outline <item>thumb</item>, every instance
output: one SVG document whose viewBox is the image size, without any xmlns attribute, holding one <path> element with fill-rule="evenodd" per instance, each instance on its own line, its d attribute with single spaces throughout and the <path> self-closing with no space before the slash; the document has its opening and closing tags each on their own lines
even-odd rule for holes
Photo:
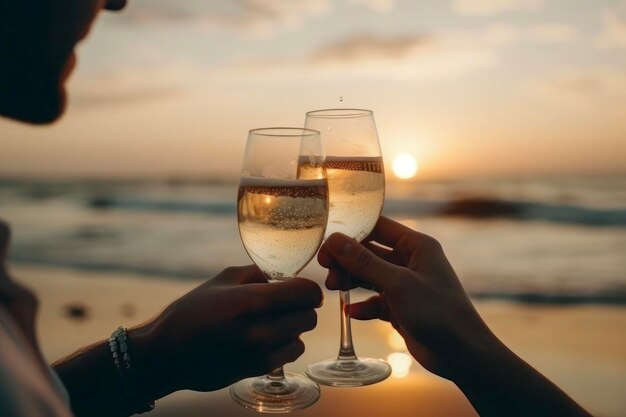
<svg viewBox="0 0 626 417">
<path fill-rule="evenodd" d="M 353 239 L 339 233 L 335 233 L 328 238 L 321 248 L 318 257 L 319 264 L 324 267 L 339 266 L 347 272 L 361 280 L 368 282 L 374 286 L 380 291 L 384 291 L 396 282 L 400 275 L 402 268 L 386 261 L 376 255 Z"/>
</svg>

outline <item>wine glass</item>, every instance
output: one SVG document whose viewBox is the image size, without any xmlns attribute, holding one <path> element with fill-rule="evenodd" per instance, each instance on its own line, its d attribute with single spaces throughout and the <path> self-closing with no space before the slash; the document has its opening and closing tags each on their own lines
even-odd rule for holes
<svg viewBox="0 0 626 417">
<path fill-rule="evenodd" d="M 328 217 L 328 185 L 323 164 L 324 158 L 319 132 L 311 129 L 293 128 L 265 128 L 251 130 L 248 137 L 242 169 L 238 194 L 238 223 L 241 240 L 249 256 L 270 281 L 282 281 L 293 277 L 306 266 L 316 253 L 323 240 Z M 292 373 L 285 373 L 282 367 L 262 377 L 244 379 L 231 386 L 231 397 L 243 406 L 262 412 L 275 413 L 287 412 L 308 407 L 320 398 L 320 387 L 305 376 Z"/>
<path fill-rule="evenodd" d="M 335 232 L 340 232 L 359 241 L 365 238 L 373 229 L 380 215 L 383 206 L 385 182 L 383 162 L 375 123 L 372 111 L 359 109 L 328 109 L 308 112 L 306 116 L 305 127 L 320 130 L 326 157 L 325 164 L 328 178 L 330 199 L 330 209 L 326 237 Z M 328 359 L 309 365 L 305 374 L 318 383 L 333 386 L 351 387 L 373 384 L 385 379 L 391 374 L 391 367 L 385 361 L 368 358 L 358 358 L 355 352 L 352 339 L 349 308 L 351 294 L 347 291 L 340 291 L 341 329 L 341 342 L 337 358 Z"/>
</svg>

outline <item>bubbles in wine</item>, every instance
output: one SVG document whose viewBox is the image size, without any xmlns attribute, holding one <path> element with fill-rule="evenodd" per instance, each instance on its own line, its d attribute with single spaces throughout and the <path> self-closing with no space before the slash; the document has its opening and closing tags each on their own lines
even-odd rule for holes
<svg viewBox="0 0 626 417">
<path fill-rule="evenodd" d="M 330 203 L 329 219 L 326 236 L 338 231 L 360 241 L 368 235 L 375 225 L 382 209 L 384 198 L 384 170 L 382 157 L 342 157 L 328 156 L 325 163 L 329 185 Z"/>
<path fill-rule="evenodd" d="M 244 246 L 255 263 L 272 279 L 286 279 L 298 273 L 314 256 L 322 240 L 328 217 L 328 187 L 325 179 L 302 180 L 275 180 L 263 178 L 242 178 L 238 198 L 238 216 L 240 232 Z"/>
</svg>

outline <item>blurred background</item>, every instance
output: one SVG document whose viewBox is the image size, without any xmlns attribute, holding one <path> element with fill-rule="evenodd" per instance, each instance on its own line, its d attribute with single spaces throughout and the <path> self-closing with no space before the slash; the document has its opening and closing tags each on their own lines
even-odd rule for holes
<svg viewBox="0 0 626 417">
<path fill-rule="evenodd" d="M 626 308 L 626 2 L 605 0 L 300 0 L 133 0 L 122 14 L 102 14 L 88 39 L 79 47 L 79 66 L 69 84 L 68 114 L 54 126 L 36 128 L 0 120 L 0 216 L 11 223 L 14 233 L 11 255 L 16 274 L 36 289 L 48 314 L 40 328 L 50 360 L 111 332 L 123 319 L 132 324 L 158 311 L 168 300 L 229 265 L 249 262 L 239 241 L 235 213 L 237 178 L 248 129 L 280 125 L 302 126 L 306 110 L 347 106 L 374 110 L 387 170 L 386 214 L 439 239 L 484 317 L 506 343 L 599 416 L 626 416 Z M 365 353 L 391 358 L 395 378 L 417 378 L 423 390 L 436 382 L 409 359 L 390 326 L 357 324 Z M 327 321 L 311 337 L 307 360 L 333 355 L 339 327 L 334 294 L 327 294 Z M 406 409 L 452 415 L 426 399 Z M 325 274 L 314 262 L 304 273 L 322 284 Z M 442 398 L 461 395 L 446 384 Z M 230 407 L 224 396 L 211 399 Z"/>
</svg>

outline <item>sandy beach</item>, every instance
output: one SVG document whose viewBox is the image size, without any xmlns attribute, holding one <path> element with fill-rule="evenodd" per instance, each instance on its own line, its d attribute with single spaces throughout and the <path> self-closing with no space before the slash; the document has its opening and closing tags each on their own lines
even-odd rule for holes
<svg viewBox="0 0 626 417">
<path fill-rule="evenodd" d="M 476 303 L 479 311 L 498 336 L 518 354 L 537 368 L 597 416 L 612 417 L 625 416 L 626 400 L 622 394 L 626 383 L 626 308 L 589 306 L 539 307 L 497 302 Z M 82 272 L 74 270 L 26 267 L 13 267 L 14 275 L 37 292 L 41 302 L 38 329 L 45 356 L 52 361 L 82 346 L 106 337 L 120 324 L 134 325 L 156 314 L 169 302 L 197 285 L 197 281 L 176 281 L 123 274 Z M 323 388 L 322 398 L 316 405 L 298 414 L 304 416 L 370 416 L 389 415 L 391 407 L 395 416 L 445 416 L 468 417 L 477 415 L 454 384 L 431 375 L 413 361 L 407 376 L 397 375 L 378 385 L 353 389 Z M 159 401 L 154 416 L 243 416 L 256 414 L 240 407 L 230 400 L 228 389 L 210 393 L 181 392 Z M 334 355 L 338 341 L 337 295 L 327 291 L 324 306 L 320 309 L 318 328 L 303 337 L 308 349 L 296 363 L 287 365 L 287 369 L 301 372 L 307 363 Z M 357 354 L 385 358 L 392 352 L 402 352 L 403 348 L 392 328 L 381 322 L 354 322 L 354 332 Z M 68 305 L 84 309 L 84 315 L 68 315 Z M 312 274 L 321 273 L 313 267 Z"/>
</svg>

